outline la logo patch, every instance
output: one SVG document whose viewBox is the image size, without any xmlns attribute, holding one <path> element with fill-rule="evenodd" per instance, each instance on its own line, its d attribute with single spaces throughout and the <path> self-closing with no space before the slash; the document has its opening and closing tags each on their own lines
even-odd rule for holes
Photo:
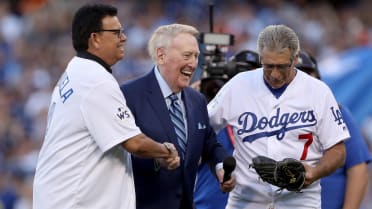
<svg viewBox="0 0 372 209">
<path fill-rule="evenodd" d="M 341 112 L 338 108 L 334 108 L 333 106 L 330 108 L 334 117 L 334 121 L 339 125 L 343 124 L 344 122 Z"/>
</svg>

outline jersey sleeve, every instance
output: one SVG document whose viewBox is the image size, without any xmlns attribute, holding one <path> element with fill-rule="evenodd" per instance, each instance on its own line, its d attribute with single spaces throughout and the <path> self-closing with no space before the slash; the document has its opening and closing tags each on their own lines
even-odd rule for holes
<svg viewBox="0 0 372 209">
<path fill-rule="evenodd" d="M 323 92 L 324 98 L 318 102 L 320 109 L 318 118 L 320 119 L 318 128 L 319 138 L 325 150 L 344 140 L 346 140 L 350 137 L 349 132 L 345 123 L 342 117 L 342 115 L 338 105 L 330 89 L 326 88 Z"/>
<path fill-rule="evenodd" d="M 84 97 L 80 108 L 87 127 L 93 138 L 102 150 L 106 151 L 118 144 L 123 142 L 132 137 L 141 133 L 139 128 L 136 126 L 134 118 L 129 108 L 127 107 L 125 99 L 119 88 L 118 83 L 105 81 L 95 87 Z"/>
<path fill-rule="evenodd" d="M 208 110 L 209 120 L 210 118 L 210 124 L 215 131 L 216 133 L 226 126 L 227 125 L 227 121 L 226 116 L 228 115 L 229 107 L 231 107 L 231 100 L 227 98 L 230 96 L 229 91 L 229 85 L 227 82 L 220 90 L 215 97 L 211 100 L 207 106 Z"/>
</svg>

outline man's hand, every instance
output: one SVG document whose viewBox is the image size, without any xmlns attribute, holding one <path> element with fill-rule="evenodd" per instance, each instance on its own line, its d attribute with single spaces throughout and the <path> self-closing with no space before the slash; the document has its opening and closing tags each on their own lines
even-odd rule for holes
<svg viewBox="0 0 372 209">
<path fill-rule="evenodd" d="M 180 158 L 177 151 L 175 147 L 172 143 L 168 143 L 166 142 L 164 143 L 163 143 L 169 152 L 169 157 L 163 158 L 159 158 L 155 159 L 158 164 L 162 167 L 167 168 L 165 169 L 172 170 L 178 168 L 180 164 Z"/>
<path fill-rule="evenodd" d="M 179 167 L 180 163 L 180 158 L 178 155 L 177 157 L 161 158 L 157 158 L 156 160 L 159 164 L 160 166 L 165 168 L 169 170 L 173 170 Z"/>
<path fill-rule="evenodd" d="M 234 174 L 232 174 L 230 179 L 224 182 L 223 183 L 224 169 L 222 168 L 217 171 L 217 176 L 220 183 L 220 188 L 222 192 L 228 192 L 232 191 L 235 186 L 236 182 L 236 179 Z"/>
</svg>

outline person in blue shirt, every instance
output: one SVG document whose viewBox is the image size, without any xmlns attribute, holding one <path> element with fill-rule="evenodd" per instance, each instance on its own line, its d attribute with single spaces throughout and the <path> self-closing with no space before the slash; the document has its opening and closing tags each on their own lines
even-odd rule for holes
<svg viewBox="0 0 372 209">
<path fill-rule="evenodd" d="M 202 163 L 199 165 L 196 183 L 194 193 L 194 200 L 196 209 L 225 209 L 228 197 L 228 193 L 221 192 L 219 183 L 217 182 L 215 178 L 209 170 L 212 168 L 206 163 Z M 259 55 L 255 52 L 250 50 L 244 50 L 232 57 L 231 61 L 235 63 L 238 69 L 235 71 L 251 70 L 260 67 Z M 199 87 L 195 88 L 200 88 L 200 92 L 204 94 L 209 102 L 223 85 L 226 80 L 213 78 L 206 78 Z M 217 139 L 223 146 L 228 153 L 228 155 L 232 155 L 234 148 L 234 138 L 232 128 L 228 126 L 217 133 Z"/>
<path fill-rule="evenodd" d="M 345 164 L 330 175 L 321 179 L 322 192 L 321 193 L 322 209 L 358 209 L 362 201 L 366 191 L 368 179 L 367 168 L 367 164 L 372 160 L 366 143 L 350 111 L 344 106 L 340 104 L 340 109 L 344 120 L 349 130 L 351 138 L 345 142 L 346 150 L 346 159 Z M 305 52 L 300 52 L 300 61 L 296 67 L 300 70 L 306 72 L 316 78 L 321 79 L 316 60 L 309 54 Z"/>
</svg>

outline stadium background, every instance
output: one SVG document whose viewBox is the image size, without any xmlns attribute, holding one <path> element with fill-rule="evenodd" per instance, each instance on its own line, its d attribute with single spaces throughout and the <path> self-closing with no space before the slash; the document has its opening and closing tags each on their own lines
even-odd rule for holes
<svg viewBox="0 0 372 209">
<path fill-rule="evenodd" d="M 314 0 L 231 0 L 227 1 L 219 0 L 212 1 L 204 0 L 139 0 L 135 1 L 115 0 L 105 0 L 99 1 L 87 0 L 0 0 L 0 7 L 0 209 L 31 209 L 32 191 L 32 179 L 38 153 L 44 134 L 48 106 L 52 89 L 74 52 L 71 44 L 70 27 L 72 16 L 78 7 L 84 3 L 102 2 L 113 4 L 119 8 L 119 17 L 125 28 L 128 39 L 126 46 L 126 58 L 114 66 L 114 74 L 120 83 L 146 73 L 153 67 L 146 51 L 146 43 L 151 33 L 158 25 L 176 22 L 194 25 L 202 32 L 209 32 L 208 4 L 214 2 L 214 32 L 232 33 L 235 37 L 235 45 L 229 48 L 226 54 L 227 58 L 244 49 L 256 50 L 257 33 L 267 25 L 283 23 L 295 29 L 300 38 L 302 49 L 310 52 L 319 60 L 321 73 L 324 79 L 331 87 L 339 101 L 350 108 L 362 130 L 372 151 L 372 17 L 372 2 L 367 0 L 334 0 L 330 1 Z M 372 188 L 371 182 L 362 207 L 366 209 L 372 205 Z M 370 164 L 370 179 L 372 179 L 372 168 Z"/>
</svg>

